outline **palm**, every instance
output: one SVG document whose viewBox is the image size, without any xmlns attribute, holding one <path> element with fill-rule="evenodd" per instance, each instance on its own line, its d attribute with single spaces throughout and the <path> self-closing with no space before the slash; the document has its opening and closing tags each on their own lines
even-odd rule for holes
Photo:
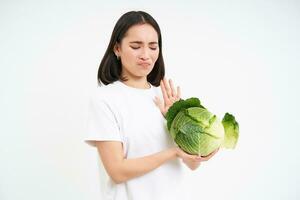
<svg viewBox="0 0 300 200">
<path fill-rule="evenodd" d="M 156 104 L 159 108 L 162 114 L 165 116 L 168 110 L 173 104 L 175 102 L 179 100 L 181 95 L 180 93 L 180 89 L 179 85 L 177 88 L 177 92 L 175 89 L 173 83 L 171 79 L 170 78 L 168 82 L 165 78 L 162 80 L 161 80 L 160 84 L 163 96 L 164 102 L 158 97 L 155 98 L 155 102 Z"/>
</svg>

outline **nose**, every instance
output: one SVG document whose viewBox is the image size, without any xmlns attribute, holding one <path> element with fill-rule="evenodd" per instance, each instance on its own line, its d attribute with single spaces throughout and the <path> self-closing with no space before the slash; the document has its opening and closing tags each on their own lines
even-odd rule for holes
<svg viewBox="0 0 300 200">
<path fill-rule="evenodd" d="M 148 60 L 149 58 L 149 51 L 145 48 L 143 48 L 140 55 L 140 59 L 144 60 Z"/>
</svg>

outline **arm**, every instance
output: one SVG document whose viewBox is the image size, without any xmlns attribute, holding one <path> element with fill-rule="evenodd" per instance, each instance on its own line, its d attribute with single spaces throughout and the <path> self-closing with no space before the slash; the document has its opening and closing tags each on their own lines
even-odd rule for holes
<svg viewBox="0 0 300 200">
<path fill-rule="evenodd" d="M 117 183 L 121 183 L 133 178 L 140 176 L 155 169 L 168 161 L 175 159 L 177 156 L 177 147 L 172 148 L 150 155 L 138 158 L 128 159 L 124 158 L 123 153 L 123 148 L 121 142 L 109 141 L 98 141 L 96 143 L 97 149 L 103 163 L 104 167 L 109 175 L 113 180 L 113 181 Z"/>
<path fill-rule="evenodd" d="M 175 89 L 173 83 L 171 79 L 170 78 L 168 82 L 166 78 L 164 78 L 164 79 L 160 81 L 160 85 L 163 96 L 164 101 L 162 101 L 159 97 L 155 97 L 154 101 L 156 105 L 157 105 L 164 117 L 166 117 L 166 114 L 168 110 L 173 104 L 175 102 L 181 99 L 181 93 L 179 85 L 177 88 L 177 92 Z M 178 153 L 182 159 L 183 162 L 192 170 L 193 170 L 197 169 L 200 165 L 201 160 L 190 160 L 190 155 L 179 149 Z"/>
</svg>

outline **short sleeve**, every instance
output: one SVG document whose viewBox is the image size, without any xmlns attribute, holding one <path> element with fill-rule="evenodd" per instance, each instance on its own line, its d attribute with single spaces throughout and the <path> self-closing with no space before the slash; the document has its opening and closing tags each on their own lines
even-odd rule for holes
<svg viewBox="0 0 300 200">
<path fill-rule="evenodd" d="M 118 141 L 122 142 L 122 137 L 121 137 L 119 125 L 115 114 L 112 110 L 108 103 L 101 99 L 96 97 L 97 96 L 92 96 L 90 99 L 88 107 L 87 124 L 87 135 L 84 140 L 86 143 L 92 146 L 95 146 L 95 141 Z"/>
</svg>

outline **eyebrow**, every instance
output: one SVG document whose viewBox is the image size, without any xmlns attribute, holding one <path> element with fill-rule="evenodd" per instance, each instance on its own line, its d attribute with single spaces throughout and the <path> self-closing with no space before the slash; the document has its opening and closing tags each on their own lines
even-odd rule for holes
<svg viewBox="0 0 300 200">
<path fill-rule="evenodd" d="M 128 43 L 130 43 L 130 44 L 134 43 L 139 44 L 143 44 L 143 42 L 141 41 L 133 41 Z M 149 42 L 149 44 L 158 44 L 158 42 Z"/>
</svg>

